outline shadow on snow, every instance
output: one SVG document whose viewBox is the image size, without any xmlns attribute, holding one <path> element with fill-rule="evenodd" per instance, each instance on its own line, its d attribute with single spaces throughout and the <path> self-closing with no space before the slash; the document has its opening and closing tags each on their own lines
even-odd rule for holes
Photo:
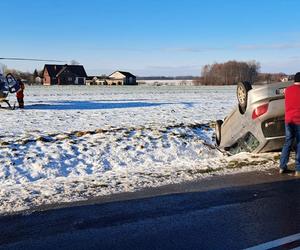
<svg viewBox="0 0 300 250">
<path fill-rule="evenodd" d="M 59 101 L 61 102 L 46 103 L 27 105 L 26 108 L 28 110 L 85 110 L 108 109 L 129 108 L 154 107 L 169 104 L 171 103 L 162 103 L 140 102 L 135 102 L 105 103 L 89 101 Z"/>
</svg>

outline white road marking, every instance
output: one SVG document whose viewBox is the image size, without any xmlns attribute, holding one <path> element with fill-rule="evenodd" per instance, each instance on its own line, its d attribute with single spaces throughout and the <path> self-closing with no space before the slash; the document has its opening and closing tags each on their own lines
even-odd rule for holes
<svg viewBox="0 0 300 250">
<path fill-rule="evenodd" d="M 290 243 L 294 241 L 300 240 L 300 233 L 292 235 L 283 238 L 272 241 L 248 248 L 245 250 L 257 250 L 270 249 L 276 247 L 278 247 L 285 244 Z M 298 248 L 293 248 L 300 250 L 300 247 L 296 247 Z"/>
</svg>

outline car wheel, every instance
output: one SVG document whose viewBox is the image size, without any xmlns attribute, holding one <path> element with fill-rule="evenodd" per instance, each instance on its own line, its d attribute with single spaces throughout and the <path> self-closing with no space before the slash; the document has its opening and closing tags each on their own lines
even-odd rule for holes
<svg viewBox="0 0 300 250">
<path fill-rule="evenodd" d="M 219 146 L 221 142 L 221 127 L 223 123 L 223 121 L 221 120 L 217 120 L 216 123 L 215 127 L 216 139 L 216 144 Z"/>
<path fill-rule="evenodd" d="M 248 95 L 248 91 L 252 89 L 251 83 L 246 81 L 244 82 L 239 82 L 237 85 L 237 96 L 239 108 L 240 111 L 243 115 L 245 112 L 247 107 Z"/>
</svg>

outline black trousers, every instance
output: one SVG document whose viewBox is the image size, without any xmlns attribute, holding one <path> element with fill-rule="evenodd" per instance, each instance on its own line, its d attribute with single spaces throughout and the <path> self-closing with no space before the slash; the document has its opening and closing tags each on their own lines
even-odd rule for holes
<svg viewBox="0 0 300 250">
<path fill-rule="evenodd" d="M 24 108 L 24 98 L 17 98 L 18 104 L 19 104 L 19 108 Z"/>
</svg>

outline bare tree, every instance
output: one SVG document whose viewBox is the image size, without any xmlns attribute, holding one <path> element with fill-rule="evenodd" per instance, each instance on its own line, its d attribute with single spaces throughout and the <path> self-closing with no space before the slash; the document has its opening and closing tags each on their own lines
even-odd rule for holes
<svg viewBox="0 0 300 250">
<path fill-rule="evenodd" d="M 205 65 L 202 69 L 201 73 L 202 77 L 202 84 L 207 85 L 228 85 L 235 84 L 241 81 L 248 81 L 252 83 L 257 79 L 258 73 L 260 69 L 260 64 L 255 61 L 245 62 L 230 61 L 223 63 L 215 63 L 211 65 Z"/>
</svg>

